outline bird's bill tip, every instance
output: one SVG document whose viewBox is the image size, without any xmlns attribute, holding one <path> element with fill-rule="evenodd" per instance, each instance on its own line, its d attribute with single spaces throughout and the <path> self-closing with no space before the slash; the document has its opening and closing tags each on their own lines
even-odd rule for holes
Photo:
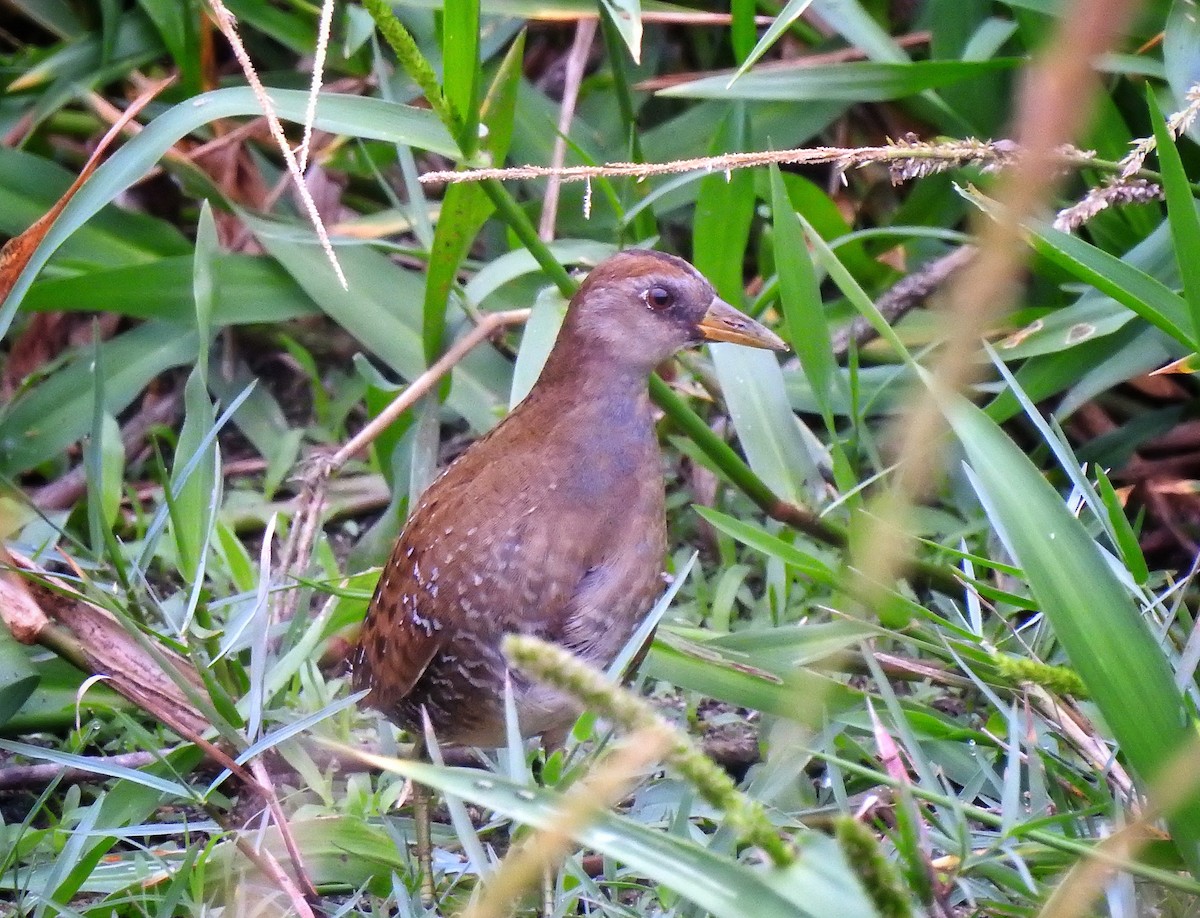
<svg viewBox="0 0 1200 918">
<path fill-rule="evenodd" d="M 698 324 L 698 329 L 705 340 L 734 343 L 758 348 L 785 351 L 789 350 L 788 345 L 776 334 L 758 322 L 738 310 L 718 297 L 715 297 L 705 314 Z"/>
</svg>

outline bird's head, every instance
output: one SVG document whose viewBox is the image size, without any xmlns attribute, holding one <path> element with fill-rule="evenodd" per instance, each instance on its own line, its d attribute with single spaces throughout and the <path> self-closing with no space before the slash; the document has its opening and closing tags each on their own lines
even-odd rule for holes
<svg viewBox="0 0 1200 918">
<path fill-rule="evenodd" d="M 785 342 L 774 333 L 719 298 L 710 282 L 691 265 L 679 257 L 648 250 L 630 249 L 599 263 L 588 275 L 571 302 L 563 329 L 585 347 L 598 349 L 627 367 L 646 373 L 684 347 L 706 341 L 723 341 L 782 351 L 788 350 Z"/>
</svg>

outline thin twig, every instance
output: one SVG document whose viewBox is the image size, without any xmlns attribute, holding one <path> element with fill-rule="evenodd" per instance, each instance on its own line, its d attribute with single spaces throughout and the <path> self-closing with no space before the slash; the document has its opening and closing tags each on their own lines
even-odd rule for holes
<svg viewBox="0 0 1200 918">
<path fill-rule="evenodd" d="M 1064 737 L 1072 744 L 1088 763 L 1100 773 L 1106 775 L 1116 794 L 1127 805 L 1136 807 L 1137 801 L 1134 782 L 1126 770 L 1117 760 L 1113 751 L 1096 734 L 1094 726 L 1081 713 L 1040 686 L 1030 684 L 1025 686 L 1030 698 L 1048 722 L 1056 724 Z"/>
<path fill-rule="evenodd" d="M 741 152 L 660 163 L 635 163 L 619 162 L 600 165 L 558 168 L 530 165 L 501 168 L 431 171 L 419 176 L 422 184 L 433 184 L 491 180 L 505 181 L 556 177 L 567 183 L 605 177 L 612 178 L 631 177 L 639 180 L 655 176 L 691 172 L 719 172 L 777 164 L 805 165 L 830 164 L 843 171 L 871 164 L 885 164 L 892 170 L 894 180 L 904 180 L 974 164 L 989 169 L 1001 169 L 1014 163 L 1020 151 L 1017 145 L 1008 140 L 984 141 L 970 138 L 933 144 L 906 138 L 883 146 L 865 147 L 821 147 L 768 151 Z M 1055 149 L 1046 163 L 1053 174 L 1065 168 L 1095 165 L 1095 153 L 1072 147 Z"/>
<path fill-rule="evenodd" d="M 284 133 L 273 104 L 252 63 L 237 31 L 235 18 L 221 0 L 208 0 L 215 21 L 231 47 L 262 110 L 287 167 L 293 178 L 297 193 L 309 217 L 320 244 L 343 289 L 348 289 L 348 283 L 312 196 L 303 180 L 302 172 Z"/>
<path fill-rule="evenodd" d="M 121 435 L 126 461 L 130 460 L 145 441 L 148 434 L 153 427 L 171 424 L 178 413 L 181 398 L 177 392 L 157 399 L 148 405 L 144 404 L 137 414 L 121 428 Z M 88 470 L 85 463 L 80 463 L 59 478 L 29 492 L 30 503 L 44 511 L 68 509 L 86 493 Z"/>
<path fill-rule="evenodd" d="M 0 768 L 0 790 L 33 789 L 44 787 L 56 779 L 65 784 L 72 784 L 110 780 L 110 776 L 82 767 L 64 767 L 58 763 L 34 765 L 12 765 Z M 174 750 L 165 750 L 160 753 L 142 751 L 112 756 L 106 756 L 100 759 L 105 765 L 136 769 L 150 765 Z"/>
<path fill-rule="evenodd" d="M 297 158 L 299 170 L 302 174 L 307 167 L 313 124 L 315 120 L 316 109 L 323 78 L 323 74 L 330 34 L 334 0 L 323 0 L 313 65 L 312 76 L 304 119 L 302 140 Z"/>
<path fill-rule="evenodd" d="M 893 325 L 914 308 L 934 294 L 952 275 L 970 262 L 976 256 L 975 246 L 965 245 L 924 265 L 918 270 L 903 278 L 877 300 L 877 307 L 889 324 Z M 874 326 L 864 317 L 860 316 L 832 336 L 832 344 L 835 355 L 843 358 L 850 350 L 852 345 L 861 347 L 878 336 Z"/>
<path fill-rule="evenodd" d="M 598 23 L 598 19 L 582 19 L 577 24 L 574 39 L 567 61 L 562 100 L 551 162 L 553 168 L 561 169 L 566 156 L 567 141 L 588 56 L 593 43 Z M 539 238 L 548 242 L 554 239 L 561 181 L 556 175 L 548 181 L 539 227 Z"/>
<path fill-rule="evenodd" d="M 324 503 L 324 498 L 330 476 L 374 440 L 403 413 L 425 395 L 477 345 L 502 328 L 525 322 L 531 310 L 521 309 L 487 314 L 477 325 L 455 343 L 430 368 L 420 375 L 385 409 L 331 457 L 318 460 L 307 476 L 300 502 L 300 508 L 289 529 L 289 535 L 280 556 L 278 583 L 284 583 L 307 567 Z M 294 615 L 298 598 L 296 590 L 284 589 L 276 593 L 276 605 L 273 615 L 275 621 L 287 621 Z"/>
</svg>

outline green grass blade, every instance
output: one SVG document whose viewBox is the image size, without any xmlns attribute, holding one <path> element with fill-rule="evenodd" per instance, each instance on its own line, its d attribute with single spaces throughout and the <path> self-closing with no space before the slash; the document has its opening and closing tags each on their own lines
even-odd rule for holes
<svg viewBox="0 0 1200 918">
<path fill-rule="evenodd" d="M 479 46 L 480 0 L 445 0 L 443 15 L 443 39 L 442 43 L 444 92 L 447 99 L 460 121 L 457 140 L 464 156 L 470 158 L 478 147 L 480 56 Z"/>
<path fill-rule="evenodd" d="M 833 355 L 831 340 L 821 298 L 819 282 L 808 253 L 804 230 L 792 205 L 778 167 L 773 165 L 770 170 L 771 204 L 773 219 L 775 261 L 780 283 L 780 299 L 786 323 L 786 337 L 796 354 L 829 430 L 834 431 L 832 399 L 833 388 L 842 380 Z"/>
<path fill-rule="evenodd" d="M 1200 251 L 1200 217 L 1197 213 L 1195 200 L 1172 132 L 1168 129 L 1151 87 L 1147 87 L 1147 98 L 1156 141 L 1156 150 L 1160 165 L 1172 238 L 1183 283 L 1184 296 L 1191 314 L 1193 350 L 1200 349 L 1195 342 L 1200 341 L 1200 260 L 1193 256 Z"/>
<path fill-rule="evenodd" d="M 801 858 L 787 870 L 748 870 L 693 843 L 643 826 L 633 820 L 602 812 L 595 821 L 573 833 L 579 842 L 619 861 L 670 887 L 712 914 L 726 918 L 745 918 L 747 903 L 752 903 L 757 918 L 825 917 L 834 911 L 845 918 L 872 918 L 876 912 L 832 843 L 824 844 L 815 837 L 805 839 L 821 855 Z M 393 770 L 449 794 L 466 799 L 538 828 L 548 828 L 557 825 L 555 798 L 551 793 L 508 782 L 496 775 L 482 777 L 476 769 L 440 768 L 417 762 L 394 760 L 388 763 Z"/>
<path fill-rule="evenodd" d="M 39 683 L 40 677 L 29 660 L 29 651 L 12 637 L 7 627 L 0 627 L 0 726 L 4 725 L 20 710 Z M 0 855 L 0 866 L 6 859 Z"/>
<path fill-rule="evenodd" d="M 682 98 L 736 99 L 793 102 L 836 101 L 849 103 L 880 102 L 908 97 L 929 89 L 952 85 L 1013 68 L 1022 62 L 1017 59 L 995 59 L 987 61 L 922 61 L 910 63 L 857 62 L 783 70 L 766 70 L 746 73 L 730 86 L 728 76 L 707 77 L 661 90 L 658 95 Z"/>
<path fill-rule="evenodd" d="M 11 405 L 0 422 L 0 472 L 14 476 L 60 454 L 89 431 L 92 419 L 93 397 L 90 379 L 92 361 L 84 355 L 48 378 Z M 129 405 L 151 380 L 164 370 L 194 360 L 197 350 L 196 332 L 153 321 L 102 343 L 103 363 L 107 371 L 105 382 L 105 410 L 114 416 Z"/>
<path fill-rule="evenodd" d="M 1022 452 L 984 413 L 964 400 L 956 399 L 945 406 L 947 417 L 966 454 L 974 484 L 993 525 L 1022 569 L 1033 593 L 1075 669 L 1083 679 L 1127 759 L 1143 780 L 1150 781 L 1189 738 L 1188 716 L 1166 660 L 1148 626 L 1083 526 L 1066 508 L 1062 499 Z M 1200 800 L 1193 798 L 1171 821 L 1177 847 L 1194 871 L 1200 870 Z"/>
<path fill-rule="evenodd" d="M 5 334 L 30 283 L 56 249 L 95 213 L 135 184 L 183 137 L 211 121 L 240 116 L 261 117 L 261 107 L 248 86 L 213 91 L 181 103 L 158 117 L 102 164 L 69 203 L 41 242 L 0 310 L 0 338 Z M 367 97 L 324 94 L 319 99 L 314 126 L 328 132 L 404 144 L 457 158 L 457 145 L 431 112 Z M 280 119 L 303 122 L 309 94 L 302 91 L 272 89 L 270 95 Z"/>
<path fill-rule="evenodd" d="M 729 81 L 729 86 L 739 79 L 760 59 L 791 26 L 795 21 L 807 11 L 813 0 L 788 0 L 788 2 L 775 18 L 764 34 L 744 58 L 734 75 Z M 750 13 L 754 12 L 753 6 Z M 753 34 L 753 26 L 750 33 Z"/>
</svg>

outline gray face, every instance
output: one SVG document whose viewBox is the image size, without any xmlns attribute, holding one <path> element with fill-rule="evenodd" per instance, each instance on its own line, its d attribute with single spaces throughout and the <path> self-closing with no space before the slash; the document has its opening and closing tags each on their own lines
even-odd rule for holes
<svg viewBox="0 0 1200 918">
<path fill-rule="evenodd" d="M 612 359 L 632 370 L 646 373 L 685 346 L 699 342 L 704 337 L 698 326 L 716 297 L 712 285 L 687 262 L 674 256 L 643 250 L 628 250 L 604 261 L 591 272 L 572 301 L 566 326 L 591 346 L 600 348 Z"/>
</svg>

